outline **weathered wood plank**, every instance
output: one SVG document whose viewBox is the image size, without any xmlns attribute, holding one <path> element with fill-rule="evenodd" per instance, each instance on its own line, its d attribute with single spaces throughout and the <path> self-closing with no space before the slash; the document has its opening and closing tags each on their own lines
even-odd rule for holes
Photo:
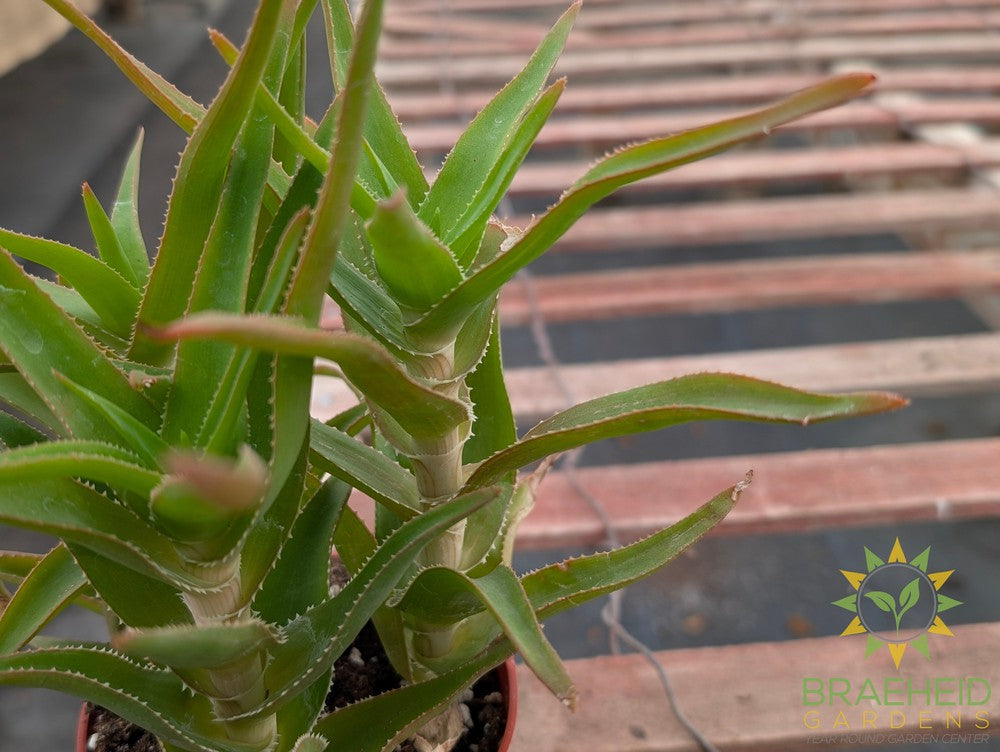
<svg viewBox="0 0 1000 752">
<path fill-rule="evenodd" d="M 1000 515 L 1000 439 L 991 438 L 862 448 L 815 450 L 585 468 L 576 470 L 577 481 L 603 505 L 621 541 L 636 540 L 676 522 L 704 502 L 743 479 L 749 469 L 755 476 L 734 510 L 716 529 L 719 534 L 760 534 L 931 520 L 949 520 Z M 561 472 L 554 472 L 540 485 L 536 505 L 519 529 L 518 544 L 526 549 L 600 545 L 607 539 L 603 523 Z"/>
<path fill-rule="evenodd" d="M 664 81 L 647 81 L 639 83 L 623 81 L 593 84 L 574 84 L 569 86 L 560 99 L 557 113 L 614 111 L 619 113 L 631 109 L 651 109 L 667 107 L 703 107 L 709 105 L 743 105 L 773 100 L 816 83 L 824 76 L 811 73 L 782 72 L 778 73 L 762 72 L 750 75 L 685 77 Z M 940 94 L 1000 93 L 1000 69 L 993 67 L 962 66 L 951 68 L 909 68 L 880 71 L 876 89 L 881 92 L 913 91 Z M 404 122 L 413 123 L 419 120 L 453 118 L 478 112 L 495 92 L 491 88 L 448 92 L 396 91 L 391 94 L 392 107 Z"/>
<path fill-rule="evenodd" d="M 1000 380 L 1000 332 L 829 345 L 767 349 L 744 352 L 661 358 L 628 359 L 609 362 L 563 365 L 560 371 L 577 402 L 638 386 L 697 372 L 735 372 L 815 391 L 844 391 L 860 389 L 885 389 L 899 391 L 909 396 L 963 392 L 970 393 L 993 389 Z M 547 369 L 539 367 L 508 370 L 507 381 L 515 413 L 523 417 L 545 417 L 565 408 L 563 395 Z M 323 377 L 315 379 L 312 397 L 312 415 L 324 420 L 355 403 L 354 396 L 339 380 Z"/>
<path fill-rule="evenodd" d="M 951 297 L 1000 289 L 1000 251 L 897 253 L 793 258 L 631 269 L 621 271 L 538 277 L 533 281 L 539 314 L 548 322 L 582 321 L 664 313 L 703 313 L 803 305 L 875 302 Z M 524 285 L 514 282 L 503 291 L 500 310 L 505 325 L 525 325 L 531 320 L 531 307 Z"/>
<path fill-rule="evenodd" d="M 902 103 L 892 109 L 865 101 L 855 102 L 813 114 L 781 127 L 782 131 L 808 134 L 839 129 L 868 130 L 901 134 L 909 127 L 932 124 L 962 122 L 989 125 L 1000 125 L 1000 101 L 993 99 L 964 99 L 913 101 Z M 550 149 L 571 146 L 606 148 L 626 142 L 646 139 L 686 130 L 739 114 L 743 111 L 731 108 L 680 112 L 638 113 L 621 115 L 595 114 L 582 118 L 562 117 L 551 119 L 542 130 L 535 144 L 535 149 Z M 451 149 L 464 127 L 456 122 L 446 123 L 417 123 L 404 128 L 415 150 L 427 153 L 443 153 Z"/>
<path fill-rule="evenodd" d="M 874 677 L 879 687 L 883 677 L 897 675 L 885 650 L 865 661 L 863 636 L 831 637 L 666 651 L 656 653 L 669 675 L 678 703 L 693 724 L 719 749 L 747 752 L 773 752 L 780 749 L 844 749 L 851 735 L 864 736 L 872 730 L 862 728 L 862 707 L 842 705 L 817 708 L 823 725 L 820 733 L 805 728 L 802 689 L 804 677 L 845 677 L 858 689 L 867 677 Z M 572 660 L 566 663 L 580 692 L 577 714 L 566 711 L 524 666 L 519 666 L 519 715 L 512 748 L 544 752 L 697 752 L 699 747 L 672 714 L 655 671 L 642 657 L 633 654 Z M 984 678 L 994 689 L 1000 682 L 1000 664 L 997 660 L 1000 623 L 954 626 L 954 637 L 931 635 L 932 661 L 921 659 L 907 660 L 904 672 L 918 688 L 940 676 Z M 1000 698 L 995 691 L 982 708 L 964 707 L 961 729 L 945 729 L 945 707 L 928 711 L 929 730 L 920 729 L 920 710 L 927 709 L 918 698 L 912 708 L 863 707 L 876 712 L 883 741 L 869 743 L 914 748 L 921 746 L 917 738 L 931 733 L 952 734 L 995 734 Z M 906 720 L 890 733 L 901 735 L 889 743 L 889 711 L 898 710 Z M 984 709 L 993 723 L 986 733 L 975 728 L 974 713 Z M 831 728 L 840 709 L 848 713 L 850 728 Z M 971 738 L 964 745 L 957 735 L 951 743 L 976 748 Z M 812 743 L 816 738 L 834 737 L 828 744 Z"/>
<path fill-rule="evenodd" d="M 825 236 L 846 237 L 875 233 L 931 230 L 944 228 L 979 229 L 1000 227 L 1000 194 L 987 190 L 965 189 L 935 189 L 892 193 L 867 193 L 696 203 L 683 205 L 594 210 L 581 218 L 556 246 L 557 250 L 590 251 L 624 250 L 628 248 L 692 246 Z M 510 220 L 516 226 L 525 226 L 529 218 L 515 217 Z"/>
<path fill-rule="evenodd" d="M 563 365 L 560 370 L 577 402 L 645 384 L 698 372 L 734 372 L 817 391 L 843 391 L 859 389 L 880 389 L 897 390 L 907 395 L 941 394 L 992 390 L 1000 380 L 1000 333 L 985 333 L 828 345 L 820 345 L 664 358 L 630 359 L 609 362 Z M 547 416 L 565 407 L 564 399 L 546 368 L 513 369 L 507 373 L 507 381 L 515 412 L 523 416 Z"/>
<path fill-rule="evenodd" d="M 845 35 L 852 36 L 890 35 L 980 31 L 1000 24 L 1000 13 L 989 10 L 972 10 L 873 16 L 817 18 L 791 14 L 775 19 L 761 19 L 756 23 L 746 20 L 730 20 L 697 25 L 658 27 L 644 24 L 627 29 L 575 29 L 567 44 L 567 51 L 671 45 L 711 44 Z M 531 53 L 544 33 L 546 26 L 525 21 L 512 22 L 499 16 L 477 19 L 455 15 L 426 14 L 418 15 L 389 16 L 386 20 L 386 35 L 380 48 L 384 58 L 439 58 L 451 56 L 469 57 L 487 54 Z"/>
<path fill-rule="evenodd" d="M 629 76 L 652 73 L 663 74 L 704 69 L 722 70 L 734 66 L 760 66 L 780 64 L 828 63 L 839 59 L 862 58 L 880 61 L 915 60 L 925 62 L 941 59 L 982 62 L 983 58 L 1000 56 L 1000 42 L 989 28 L 979 33 L 945 33 L 901 36 L 831 37 L 793 40 L 734 43 L 723 45 L 693 45 L 567 52 L 556 67 L 557 75 L 569 76 L 571 80 L 584 76 L 607 75 L 609 71 L 627 71 Z M 523 55 L 505 56 L 453 57 L 448 60 L 447 78 L 454 83 L 504 83 L 525 64 Z M 439 60 L 384 60 L 378 67 L 379 80 L 387 87 L 429 86 L 438 87 L 442 71 Z"/>
<path fill-rule="evenodd" d="M 968 170 L 1000 165 L 1000 140 L 991 140 L 961 148 L 917 142 L 882 143 L 844 148 L 817 148 L 773 151 L 763 150 L 733 152 L 695 163 L 635 183 L 627 190 L 684 190 L 730 186 L 744 186 L 811 181 L 840 181 L 844 179 L 883 176 L 932 175 L 938 177 L 964 177 Z M 554 200 L 587 170 L 585 166 L 575 162 L 531 162 L 520 169 L 509 190 L 511 196 L 544 196 Z"/>
</svg>

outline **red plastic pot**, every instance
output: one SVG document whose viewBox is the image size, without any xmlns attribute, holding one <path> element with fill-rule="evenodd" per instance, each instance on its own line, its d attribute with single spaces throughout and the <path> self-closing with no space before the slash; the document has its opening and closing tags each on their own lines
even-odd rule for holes
<svg viewBox="0 0 1000 752">
<path fill-rule="evenodd" d="M 514 659 L 510 658 L 495 669 L 498 675 L 497 677 L 501 692 L 506 700 L 506 722 L 504 735 L 500 741 L 498 752 L 509 752 L 513 738 L 518 705 L 517 686 L 517 673 Z M 90 734 L 90 719 L 92 704 L 84 703 L 81 708 L 78 718 L 76 736 L 75 752 L 87 752 L 87 745 Z"/>
</svg>

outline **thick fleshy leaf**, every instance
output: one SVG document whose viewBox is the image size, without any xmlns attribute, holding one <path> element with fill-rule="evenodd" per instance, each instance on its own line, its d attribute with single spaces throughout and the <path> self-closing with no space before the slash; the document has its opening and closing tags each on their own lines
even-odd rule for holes
<svg viewBox="0 0 1000 752">
<path fill-rule="evenodd" d="M 52 441 L 0 452 L 0 483 L 29 481 L 60 477 L 84 479 L 108 484 L 118 490 L 127 490 L 146 497 L 161 480 L 161 475 L 142 465 L 135 454 L 118 446 L 98 442 L 76 441 Z"/>
<path fill-rule="evenodd" d="M 536 425 L 519 442 L 487 459 L 470 477 L 466 488 L 488 485 L 506 473 L 553 454 L 599 440 L 655 430 L 695 420 L 739 420 L 806 424 L 896 409 L 906 404 L 906 400 L 888 393 L 866 392 L 835 395 L 805 392 L 773 383 L 731 374 L 704 373 L 686 376 L 601 397 L 570 408 Z"/>
<path fill-rule="evenodd" d="M 401 311 L 397 303 L 389 294 L 342 254 L 338 254 L 332 276 L 332 283 L 328 291 L 330 296 L 340 307 L 344 316 L 359 325 L 373 338 L 395 354 L 404 357 L 414 349 L 406 337 Z"/>
<path fill-rule="evenodd" d="M 283 4 L 280 0 L 262 0 L 241 56 L 220 90 L 211 107 L 191 134 L 180 160 L 160 245 L 144 296 L 139 316 L 140 324 L 153 324 L 173 320 L 183 313 L 187 304 L 187 295 L 177 295 L 177 290 L 191 290 L 222 194 L 233 148 L 241 129 L 253 106 L 254 95 L 263 77 L 277 29 Z M 153 343 L 143 337 L 144 330 L 140 325 L 133 343 L 132 360 L 155 363 L 165 359 L 167 352 L 161 343 Z"/>
<path fill-rule="evenodd" d="M 17 371 L 6 369 L 0 369 L 0 402 L 10 407 L 31 420 L 51 435 L 62 436 L 67 433 L 59 418 L 53 413 L 51 407 L 35 391 L 25 378 Z"/>
<path fill-rule="evenodd" d="M 539 618 L 544 619 L 589 600 L 623 588 L 651 574 L 664 566 L 707 533 L 729 513 L 751 479 L 749 473 L 746 480 L 724 491 L 675 524 L 644 539 L 611 551 L 581 557 L 545 567 L 523 576 L 522 583 Z"/>
<path fill-rule="evenodd" d="M 127 335 L 139 306 L 140 298 L 139 290 L 107 264 L 81 250 L 62 243 L 0 229 L 0 247 L 20 257 L 47 267 L 55 272 L 80 294 L 100 317 L 110 331 Z"/>
<path fill-rule="evenodd" d="M 395 184 L 406 188 L 408 199 L 416 205 L 423 200 L 428 187 L 422 168 L 403 134 L 402 129 L 377 81 L 373 81 L 369 115 L 365 127 L 364 138 L 383 164 L 390 169 Z M 344 90 L 348 69 L 348 51 L 352 49 L 355 35 L 347 0 L 323 0 L 323 6 L 332 75 L 337 90 Z M 379 183 L 372 162 L 364 161 L 359 176 L 371 188 Z M 388 197 L 388 193 L 379 197 Z"/>
<path fill-rule="evenodd" d="M 326 291 L 340 240 L 350 222 L 350 198 L 362 150 L 370 96 L 374 86 L 374 71 L 384 0 L 368 0 L 364 5 L 358 24 L 358 32 L 352 48 L 331 159 L 307 235 L 285 307 L 286 313 L 304 318 L 308 322 L 318 324 Z"/>
<path fill-rule="evenodd" d="M 502 162 L 505 149 L 515 136 L 521 122 L 540 94 L 562 50 L 582 3 L 576 2 L 562 16 L 543 40 L 522 71 L 509 82 L 480 112 L 462 135 L 447 158 L 418 212 L 421 219 L 429 224 L 439 217 L 441 237 L 448 243 L 468 228 L 457 226 L 471 199 L 481 192 L 491 193 L 493 188 L 484 189 L 495 165 Z"/>
<path fill-rule="evenodd" d="M 565 87 L 565 79 L 560 79 L 542 94 L 525 115 L 489 172 L 483 185 L 478 189 L 465 211 L 445 235 L 444 242 L 448 244 L 464 269 L 468 269 L 475 259 L 490 218 L 502 199 L 542 128 L 546 123 Z"/>
<path fill-rule="evenodd" d="M 329 563 L 334 531 L 351 491 L 350 487 L 335 477 L 326 481 L 308 502 L 297 518 L 279 557 L 265 579 L 253 602 L 254 612 L 270 623 L 282 624 L 323 601 L 329 594 Z"/>
<path fill-rule="evenodd" d="M 206 752 L 260 752 L 259 747 L 235 743 L 218 733 L 209 700 L 202 695 L 193 695 L 173 672 L 114 653 L 103 646 L 66 646 L 0 656 L 0 685 L 42 687 L 66 692 L 101 705 L 157 735 L 160 739 L 184 749 Z"/>
<path fill-rule="evenodd" d="M 18 650 L 29 641 L 79 593 L 84 589 L 87 583 L 85 576 L 64 545 L 58 545 L 49 552 L 26 576 L 6 607 L 0 611 L 0 654 L 12 653 Z"/>
<path fill-rule="evenodd" d="M 465 444 L 463 452 L 463 462 L 467 464 L 477 463 L 514 443 L 517 439 L 515 420 L 503 376 L 499 322 L 494 320 L 487 350 L 479 364 L 466 379 L 473 405 L 474 420 L 470 439 Z M 513 482 L 513 473 L 502 479 L 509 482 Z"/>
<path fill-rule="evenodd" d="M 414 477 L 399 465 L 380 452 L 348 434 L 314 420 L 312 424 L 310 439 L 313 465 L 321 471 L 330 473 L 388 507 L 403 520 L 413 516 L 419 508 L 420 497 Z"/>
<path fill-rule="evenodd" d="M 414 580 L 398 607 L 416 624 L 449 625 L 473 613 L 483 606 L 491 613 L 508 639 L 543 683 L 566 704 L 572 707 L 575 699 L 575 691 L 566 670 L 552 646 L 543 634 L 530 602 L 515 573 L 505 565 L 500 565 L 482 577 L 474 579 L 465 574 L 443 567 L 435 567 L 425 570 Z"/>
<path fill-rule="evenodd" d="M 79 544 L 69 543 L 69 549 L 102 600 L 126 626 L 137 628 L 190 623 L 193 618 L 184 603 L 179 589 L 159 579 L 142 574 Z"/>
<path fill-rule="evenodd" d="M 217 212 L 199 263 L 187 309 L 188 313 L 210 310 L 238 313 L 243 311 L 254 247 L 254 237 L 266 179 L 273 134 L 267 118 L 255 110 L 248 119 L 236 143 Z M 198 436 L 217 393 L 217 386 L 236 354 L 232 346 L 219 342 L 187 341 L 179 345 L 161 434 L 167 441 L 176 441 L 180 435 Z"/>
<path fill-rule="evenodd" d="M 120 276 L 138 289 L 140 282 L 127 258 L 109 217 L 88 183 L 83 183 L 83 199 L 85 210 L 97 248 L 100 259 Z"/>
<path fill-rule="evenodd" d="M 595 203 L 624 185 L 717 153 L 740 143 L 757 138 L 784 123 L 843 102 L 861 93 L 874 80 L 870 74 L 848 74 L 836 77 L 792 95 L 776 104 L 745 115 L 627 147 L 611 154 L 592 168 L 563 195 L 555 206 L 534 221 L 508 249 L 478 269 L 411 328 L 418 334 L 424 336 L 440 335 L 458 327 L 470 307 L 495 293 L 523 267 L 543 254 Z"/>
<path fill-rule="evenodd" d="M 25 422 L 5 411 L 0 409 L 0 449 L 12 449 L 49 440 L 47 436 Z"/>
<path fill-rule="evenodd" d="M 125 259 L 132 270 L 131 278 L 144 286 L 149 274 L 149 262 L 147 249 L 142 234 L 138 211 L 138 195 L 141 153 L 144 137 L 141 128 L 126 163 L 119 188 L 111 215 L 111 224 L 124 255 Z"/>
<path fill-rule="evenodd" d="M 59 418 L 78 438 L 112 440 L 117 436 L 91 408 L 66 389 L 56 374 L 61 373 L 117 404 L 122 409 L 148 425 L 156 425 L 159 418 L 150 403 L 130 387 L 125 376 L 89 338 L 33 282 L 6 251 L 0 251 L 0 287 L 5 288 L 0 296 L 0 345 L 35 391 L 46 396 L 46 401 Z"/>
<path fill-rule="evenodd" d="M 347 378 L 359 388 L 371 402 L 386 411 L 407 431 L 417 438 L 434 438 L 468 420 L 468 410 L 464 405 L 417 383 L 401 370 L 393 358 L 374 342 L 356 335 L 325 331 L 304 326 L 295 319 L 263 316 L 251 317 L 228 316 L 223 314 L 200 314 L 181 320 L 161 330 L 158 335 L 165 338 L 209 338 L 286 355 L 323 358 L 338 362 Z"/>
<path fill-rule="evenodd" d="M 336 596 L 313 608 L 287 625 L 283 631 L 287 640 L 273 650 L 273 659 L 266 669 L 266 682 L 270 691 L 268 699 L 246 717 L 256 717 L 284 703 L 303 682 L 308 682 L 329 668 L 408 571 L 420 550 L 443 531 L 466 517 L 495 496 L 496 489 L 485 489 L 448 501 L 405 523 L 383 542 L 372 556 Z"/>
<path fill-rule="evenodd" d="M 131 629 L 118 632 L 112 638 L 113 646 L 124 653 L 139 658 L 143 658 L 178 669 L 219 668 L 269 648 L 278 642 L 279 637 L 272 626 L 258 619 L 211 624 L 169 626 L 137 630 Z"/>
<path fill-rule="evenodd" d="M 21 483 L 0 483 L 0 522 L 56 536 L 69 544 L 85 546 L 125 567 L 175 585 L 197 588 L 211 587 L 214 583 L 185 570 L 184 564 L 168 540 L 133 513 L 89 487 L 69 480 L 47 479 Z"/>
<path fill-rule="evenodd" d="M 504 640 L 452 671 L 432 679 L 408 685 L 337 710 L 323 718 L 316 724 L 316 731 L 322 734 L 334 744 L 349 745 L 353 752 L 387 752 L 421 728 L 425 723 L 444 709 L 480 676 L 507 658 L 513 650 Z"/>
<path fill-rule="evenodd" d="M 366 226 L 367 234 L 372 246 L 376 268 L 386 288 L 396 301 L 410 309 L 426 310 L 462 281 L 463 275 L 455 259 L 450 252 L 419 219 L 400 192 L 389 199 L 380 202 Z"/>
</svg>

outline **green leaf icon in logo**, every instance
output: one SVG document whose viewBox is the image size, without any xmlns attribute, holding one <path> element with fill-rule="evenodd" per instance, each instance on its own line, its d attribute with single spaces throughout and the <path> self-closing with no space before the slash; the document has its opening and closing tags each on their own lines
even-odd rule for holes
<svg viewBox="0 0 1000 752">
<path fill-rule="evenodd" d="M 892 613 L 895 622 L 896 632 L 899 633 L 901 617 L 919 601 L 919 584 L 920 578 L 916 577 L 901 589 L 899 600 L 899 609 L 894 597 L 889 593 L 882 591 L 871 591 L 864 594 L 868 598 L 881 610 L 887 613 Z"/>
</svg>

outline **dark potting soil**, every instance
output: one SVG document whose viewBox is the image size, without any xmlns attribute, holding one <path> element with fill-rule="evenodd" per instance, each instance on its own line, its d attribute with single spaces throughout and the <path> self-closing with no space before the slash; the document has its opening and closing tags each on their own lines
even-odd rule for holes
<svg viewBox="0 0 1000 752">
<path fill-rule="evenodd" d="M 402 680 L 390 663 L 372 625 L 367 624 L 350 647 L 335 663 L 335 680 L 326 701 L 326 710 L 333 710 L 399 687 Z M 470 697 L 463 698 L 473 725 L 456 745 L 455 752 L 496 752 L 505 729 L 506 720 L 499 682 L 494 671 L 483 676 L 473 687 Z M 162 748 L 154 735 L 99 706 L 95 706 L 91 714 L 89 739 L 93 739 L 93 746 L 88 745 L 88 752 L 161 752 Z M 413 744 L 408 741 L 397 747 L 397 752 L 416 752 Z"/>
<path fill-rule="evenodd" d="M 90 716 L 90 725 L 87 748 L 88 752 L 162 752 L 162 748 L 157 738 L 151 733 L 123 719 L 112 712 L 100 706 L 94 706 Z"/>
<path fill-rule="evenodd" d="M 334 710 L 372 696 L 398 688 L 402 680 L 390 664 L 373 626 L 369 623 L 364 627 L 355 640 L 352 647 L 334 663 L 334 681 L 326 701 L 326 710 Z M 496 752 L 506 726 L 505 710 L 496 673 L 490 672 L 478 680 L 462 700 L 467 707 L 472 725 L 454 748 L 455 752 Z M 397 748 L 397 752 L 416 752 L 412 742 L 406 741 Z"/>
</svg>

